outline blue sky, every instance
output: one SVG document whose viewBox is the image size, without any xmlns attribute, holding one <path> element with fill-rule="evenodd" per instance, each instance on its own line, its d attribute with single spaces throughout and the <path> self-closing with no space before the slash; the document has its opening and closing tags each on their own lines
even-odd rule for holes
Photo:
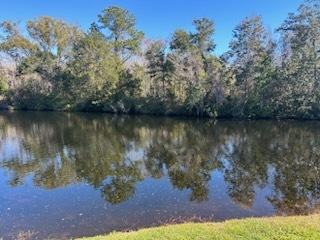
<svg viewBox="0 0 320 240">
<path fill-rule="evenodd" d="M 272 31 L 279 26 L 287 16 L 289 12 L 295 12 L 303 0 L 0 0 L 0 21 L 11 19 L 25 21 L 36 17 L 45 15 L 63 19 L 71 23 L 76 24 L 83 29 L 88 29 L 91 23 L 97 20 L 97 15 L 105 8 L 109 6 L 114 5 L 127 9 L 137 17 L 137 28 L 145 32 L 147 38 L 160 38 L 168 40 L 176 28 L 182 28 L 188 31 L 192 31 L 192 19 L 204 17 L 214 20 L 216 30 L 214 38 L 217 45 L 216 54 L 220 54 L 226 51 L 232 36 L 232 31 L 237 24 L 247 16 L 251 16 L 256 14 L 261 15 L 267 29 Z"/>
</svg>

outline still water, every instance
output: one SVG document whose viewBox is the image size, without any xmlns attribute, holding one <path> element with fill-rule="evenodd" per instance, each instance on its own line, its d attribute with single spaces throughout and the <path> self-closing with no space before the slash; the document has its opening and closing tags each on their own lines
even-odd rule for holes
<svg viewBox="0 0 320 240">
<path fill-rule="evenodd" d="M 223 121 L 137 116 L 117 116 L 105 114 L 32 112 L 0 112 L 0 238 L 11 239 L 29 234 L 34 238 L 57 238 L 62 239 L 108 233 L 115 230 L 124 231 L 191 219 L 204 219 L 212 221 L 257 216 L 308 214 L 318 210 L 320 202 L 320 122 L 268 121 Z"/>
</svg>

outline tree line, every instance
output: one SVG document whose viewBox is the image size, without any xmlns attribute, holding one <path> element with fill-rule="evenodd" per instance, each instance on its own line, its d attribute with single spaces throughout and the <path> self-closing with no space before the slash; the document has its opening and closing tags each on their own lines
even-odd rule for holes
<svg viewBox="0 0 320 240">
<path fill-rule="evenodd" d="M 101 111 L 119 113 L 148 113 L 153 114 L 248 118 L 297 118 L 320 119 L 320 94 L 319 90 L 320 60 L 320 0 L 305 0 L 295 13 L 290 13 L 285 21 L 275 31 L 279 38 L 275 38 L 265 27 L 260 16 L 247 17 L 234 28 L 228 51 L 220 56 L 214 54 L 215 46 L 214 37 L 215 29 L 213 20 L 202 18 L 193 20 L 194 31 L 188 32 L 183 29 L 176 29 L 169 41 L 145 39 L 144 33 L 136 28 L 136 18 L 127 10 L 114 6 L 104 9 L 87 31 L 61 20 L 46 16 L 27 21 L 25 29 L 21 30 L 18 22 L 6 21 L 0 22 L 0 104 L 2 108 L 66 111 Z"/>
</svg>

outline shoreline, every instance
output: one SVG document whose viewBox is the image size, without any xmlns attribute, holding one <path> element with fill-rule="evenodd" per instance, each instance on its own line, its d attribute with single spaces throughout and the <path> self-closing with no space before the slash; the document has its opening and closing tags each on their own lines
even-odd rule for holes
<svg viewBox="0 0 320 240">
<path fill-rule="evenodd" d="M 161 117 L 179 118 L 188 119 L 203 119 L 220 120 L 243 121 L 257 121 L 261 120 L 280 121 L 320 121 L 320 118 L 302 118 L 290 116 L 286 117 L 244 117 L 220 116 L 215 117 L 205 116 L 200 116 L 189 114 L 163 114 L 159 113 L 157 114 L 153 113 L 137 112 L 128 113 L 103 111 L 96 111 L 76 110 L 72 110 L 64 111 L 45 109 L 47 110 L 28 109 L 0 108 L 0 112 L 41 112 L 46 113 L 44 112 L 59 113 L 78 113 L 101 114 L 107 114 L 117 116 L 138 116 Z"/>
<path fill-rule="evenodd" d="M 235 219 L 222 222 L 187 223 L 167 225 L 158 227 L 144 228 L 136 231 L 124 232 L 113 232 L 107 235 L 91 237 L 79 238 L 79 240 L 96 240 L 141 239 L 145 240 L 150 239 L 213 239 L 221 240 L 242 239 L 259 239 L 263 240 L 272 239 L 306 239 L 313 240 L 320 239 L 320 214 L 312 214 L 314 215 L 300 216 L 293 216 L 281 217 L 277 216 L 273 217 L 253 218 Z"/>
</svg>

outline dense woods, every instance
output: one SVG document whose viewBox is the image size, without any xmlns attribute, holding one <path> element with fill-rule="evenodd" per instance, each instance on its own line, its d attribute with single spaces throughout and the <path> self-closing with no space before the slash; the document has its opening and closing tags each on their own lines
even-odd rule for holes
<svg viewBox="0 0 320 240">
<path fill-rule="evenodd" d="M 181 28 L 176 30 L 169 41 L 145 39 L 143 31 L 136 29 L 136 18 L 128 11 L 115 6 L 111 6 L 103 10 L 88 30 L 81 29 L 60 19 L 56 19 L 46 16 L 27 21 L 25 26 L 13 21 L 0 22 L 0 104 L 3 108 L 67 111 L 102 111 L 118 113 L 179 114 L 216 117 L 259 118 L 295 118 L 320 119 L 320 4 L 319 0 L 306 0 L 295 13 L 290 13 L 281 26 L 272 33 L 266 30 L 260 16 L 247 17 L 234 28 L 228 52 L 220 56 L 215 55 L 214 29 L 214 21 L 206 18 L 193 19 L 194 30 L 190 33 Z"/>
</svg>

